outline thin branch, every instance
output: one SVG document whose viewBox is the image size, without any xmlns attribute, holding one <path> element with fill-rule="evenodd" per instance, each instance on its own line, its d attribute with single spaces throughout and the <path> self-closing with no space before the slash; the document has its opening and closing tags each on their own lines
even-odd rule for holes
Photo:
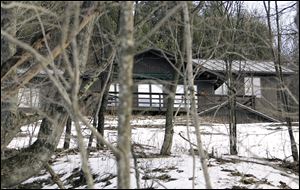
<svg viewBox="0 0 300 190">
<path fill-rule="evenodd" d="M 75 36 L 73 36 L 61 47 L 60 45 L 56 46 L 52 52 L 52 55 L 46 58 L 40 54 L 30 46 L 18 40 L 10 35 L 6 32 L 2 30 L 1 31 L 1 35 L 2 35 L 8 39 L 9 41 L 18 45 L 23 45 L 20 47 L 22 47 L 34 54 L 38 61 L 44 63 L 44 67 L 51 63 L 50 62 L 50 57 L 56 58 L 57 56 L 61 54 L 63 49 L 67 48 L 74 37 L 79 34 L 79 33 L 89 22 L 93 20 L 96 15 L 97 12 L 93 12 L 95 13 L 90 14 L 85 17 L 84 18 L 79 26 L 78 31 L 76 31 Z M 26 72 L 17 79 L 18 83 L 15 84 L 10 86 L 3 90 L 4 92 L 2 96 L 2 97 L 6 97 L 15 95 L 18 91 L 18 89 L 25 85 L 27 83 L 42 70 L 43 70 L 43 65 L 41 64 L 36 64 L 33 66 Z"/>
<path fill-rule="evenodd" d="M 177 10 L 181 8 L 183 4 L 179 3 L 170 10 L 168 10 L 168 12 L 166 16 L 162 19 L 161 19 L 159 23 L 156 24 L 151 31 L 150 31 L 140 39 L 137 40 L 136 44 L 136 48 L 140 46 L 141 45 L 160 28 L 169 18 L 170 17 L 177 12 Z"/>
<path fill-rule="evenodd" d="M 60 179 L 59 177 L 54 171 L 48 163 L 45 163 L 44 165 L 45 169 L 49 172 L 54 183 L 56 183 L 60 189 L 66 189 L 63 184 L 63 183 Z"/>
<path fill-rule="evenodd" d="M 32 53 L 30 52 L 26 52 L 20 56 L 22 57 L 17 61 L 15 61 L 15 58 L 12 58 L 8 60 L 2 65 L 1 70 L 1 82 L 13 71 L 19 66 L 23 64 L 23 63 L 27 61 L 32 57 Z M 43 38 L 38 40 L 34 43 L 33 43 L 32 47 L 36 50 L 38 50 L 42 48 L 45 41 L 50 39 L 50 32 L 46 33 Z"/>
<path fill-rule="evenodd" d="M 5 4 L 1 2 L 1 8 L 5 9 L 20 8 L 31 9 L 40 11 L 44 13 L 45 14 L 56 17 L 57 19 L 58 17 L 58 15 L 53 12 L 48 10 L 48 9 L 43 8 L 43 7 L 30 4 L 26 3 L 28 4 L 26 4 L 18 2 L 10 2 L 9 4 Z"/>
</svg>

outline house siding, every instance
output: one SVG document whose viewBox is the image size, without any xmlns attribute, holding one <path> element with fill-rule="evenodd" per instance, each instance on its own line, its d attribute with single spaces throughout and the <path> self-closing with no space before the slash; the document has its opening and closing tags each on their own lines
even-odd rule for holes
<svg viewBox="0 0 300 190">
<path fill-rule="evenodd" d="M 260 98 L 256 98 L 256 103 L 255 108 L 256 110 L 269 115 L 276 118 L 280 118 L 280 115 L 278 111 L 278 107 L 277 90 L 278 89 L 277 84 L 277 78 L 275 77 L 271 77 L 261 76 L 261 91 L 262 97 Z"/>
</svg>

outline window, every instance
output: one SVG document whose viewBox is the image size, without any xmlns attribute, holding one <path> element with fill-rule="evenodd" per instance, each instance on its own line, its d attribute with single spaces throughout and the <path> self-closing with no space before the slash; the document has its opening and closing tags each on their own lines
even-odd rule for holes
<svg viewBox="0 0 300 190">
<path fill-rule="evenodd" d="M 141 107 L 163 107 L 163 94 L 162 96 L 163 91 L 163 89 L 162 91 L 163 86 L 158 84 L 139 84 L 138 87 L 138 106 Z"/>
<path fill-rule="evenodd" d="M 259 98 L 261 98 L 261 81 L 259 77 L 246 77 L 244 78 L 245 90 L 245 95 L 254 95 Z"/>
<path fill-rule="evenodd" d="M 18 103 L 19 107 L 27 107 L 38 108 L 40 104 L 40 98 L 39 100 L 40 94 L 40 92 L 38 88 L 20 88 L 20 89 L 18 93 Z"/>
</svg>

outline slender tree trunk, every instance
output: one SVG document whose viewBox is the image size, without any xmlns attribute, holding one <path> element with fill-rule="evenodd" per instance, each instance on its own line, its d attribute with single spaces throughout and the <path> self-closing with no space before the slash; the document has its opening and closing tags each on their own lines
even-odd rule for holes
<svg viewBox="0 0 300 190">
<path fill-rule="evenodd" d="M 70 96 L 72 100 L 70 107 L 70 111 L 71 111 L 70 115 L 74 123 L 76 131 L 80 154 L 81 160 L 81 170 L 83 173 L 86 180 L 87 186 L 89 189 L 93 189 L 94 185 L 93 178 L 89 166 L 88 157 L 88 153 L 83 140 L 83 136 L 81 131 L 81 127 L 79 121 L 80 116 L 79 101 L 79 93 L 81 82 L 80 73 L 85 71 L 86 66 L 88 58 L 91 38 L 95 23 L 96 17 L 93 17 L 91 21 L 76 37 L 71 43 L 74 69 L 73 72 L 74 72 L 73 79 L 71 83 L 72 89 Z M 101 7 L 101 2 L 89 1 L 84 1 L 81 3 L 74 3 L 75 7 L 74 16 L 74 24 L 72 29 L 75 31 L 79 29 L 79 23 L 80 13 L 92 7 L 97 8 Z M 74 33 L 70 34 L 74 36 Z"/>
<path fill-rule="evenodd" d="M 230 60 L 228 61 L 226 61 L 227 68 L 228 82 L 228 93 L 229 111 L 229 127 L 230 135 L 229 133 L 230 149 L 230 154 L 235 155 L 237 155 L 238 154 L 237 149 L 237 143 L 236 124 L 236 96 L 234 84 L 234 80 L 232 74 L 232 61 Z"/>
<path fill-rule="evenodd" d="M 99 75 L 101 82 L 101 88 L 102 88 L 99 96 L 99 100 L 97 103 L 96 110 L 94 114 L 94 118 L 93 125 L 102 136 L 104 135 L 104 115 L 106 110 L 107 102 L 108 95 L 111 82 L 112 78 L 112 74 L 113 64 L 115 57 L 116 51 L 114 50 L 112 50 L 110 55 L 109 57 L 109 61 L 108 61 L 110 65 L 108 70 L 107 73 L 102 76 L 101 74 Z M 88 147 L 90 147 L 94 137 L 94 135 L 92 132 L 89 139 L 89 142 Z M 103 144 L 99 141 L 97 141 L 97 147 L 99 148 L 103 147 Z M 99 119 L 100 117 L 100 121 Z"/>
<path fill-rule="evenodd" d="M 96 122 L 98 125 L 97 130 L 103 137 L 104 135 L 104 122 L 105 118 L 104 116 L 106 109 L 108 99 L 109 91 L 113 75 L 112 73 L 114 66 L 113 68 L 115 53 L 114 49 L 112 52 L 112 57 L 110 61 L 110 66 L 107 74 L 105 74 L 101 80 L 102 81 L 101 85 L 103 89 L 101 91 L 100 95 L 99 104 L 96 111 L 95 116 Z M 99 148 L 101 148 L 105 145 L 98 141 L 97 142 L 97 147 Z"/>
<path fill-rule="evenodd" d="M 174 100 L 176 92 L 177 85 L 179 77 L 179 73 L 175 71 L 174 75 L 173 80 L 171 85 L 169 85 L 169 94 L 167 100 L 166 115 L 165 132 L 163 144 L 160 153 L 162 155 L 169 155 L 171 154 L 171 150 L 173 138 L 174 130 L 174 124 L 173 122 L 174 118 L 173 114 L 174 110 Z"/>
<path fill-rule="evenodd" d="M 88 145 L 87 150 L 87 155 L 89 155 L 89 151 L 92 146 L 92 141 L 93 143 L 94 135 L 92 131 L 89 137 Z M 93 122 L 93 127 L 96 128 L 97 124 L 97 119 L 94 115 Z"/>
<path fill-rule="evenodd" d="M 130 189 L 130 163 L 131 141 L 131 128 L 130 123 L 132 107 L 132 89 L 133 83 L 132 79 L 133 57 L 134 54 L 133 49 L 134 45 L 133 32 L 133 1 L 125 1 L 120 3 L 121 8 L 120 21 L 120 43 L 119 60 L 119 65 L 120 71 L 119 75 L 120 93 L 119 99 L 120 97 L 118 124 L 118 148 L 121 154 L 117 157 L 118 189 Z"/>
<path fill-rule="evenodd" d="M 191 113 L 193 118 L 196 134 L 197 140 L 197 144 L 199 151 L 199 155 L 205 181 L 207 190 L 212 188 L 208 171 L 207 164 L 207 159 L 203 149 L 201 138 L 201 134 L 200 133 L 198 116 L 197 112 L 196 105 L 194 90 L 194 78 L 192 60 L 192 43 L 191 28 L 190 23 L 188 6 L 187 2 L 184 2 L 183 5 L 184 16 L 185 36 L 186 49 L 187 63 L 187 69 L 188 87 L 188 91 L 191 104 Z"/>
<path fill-rule="evenodd" d="M 72 121 L 70 117 L 69 117 L 66 124 L 65 137 L 63 148 L 65 149 L 69 149 L 70 144 L 71 130 L 71 125 Z"/>
<path fill-rule="evenodd" d="M 241 19 L 241 3 L 237 2 L 235 3 L 229 2 L 227 5 L 229 6 L 227 10 L 226 9 L 225 17 L 227 17 L 227 22 L 229 22 L 231 26 L 229 28 L 225 27 L 224 29 L 225 43 L 228 43 L 226 39 L 230 40 L 231 44 L 226 47 L 227 51 L 224 60 L 226 64 L 226 68 L 228 92 L 227 96 L 228 98 L 228 108 L 229 116 L 228 114 L 229 130 L 229 142 L 230 154 L 235 155 L 239 154 L 238 153 L 237 148 L 237 131 L 236 108 L 236 87 L 235 82 L 237 78 L 233 76 L 232 69 L 232 61 L 237 58 L 235 57 L 237 56 L 230 52 L 237 52 L 237 48 L 238 48 L 236 44 L 238 44 L 237 40 L 237 32 L 236 28 L 238 28 L 241 23 L 243 19 L 242 17 Z M 231 21 L 230 16 L 232 14 L 231 10 L 236 12 L 236 17 L 235 21 Z"/>
<path fill-rule="evenodd" d="M 108 83 L 104 93 L 103 96 L 102 102 L 98 115 L 98 123 L 97 130 L 103 137 L 104 135 L 104 127 L 105 119 L 105 115 L 108 99 L 109 92 L 109 88 L 111 83 Z M 99 148 L 103 148 L 104 144 L 102 144 L 99 140 L 97 143 L 97 147 Z"/>
<path fill-rule="evenodd" d="M 167 98 L 166 115 L 164 139 L 160 153 L 162 155 L 170 155 L 172 146 L 174 130 L 174 105 L 175 97 L 178 81 L 180 76 L 178 71 L 174 70 L 174 73 L 173 78 L 170 85 L 169 84 L 167 90 L 169 94 Z M 178 41 L 180 45 L 180 50 L 183 55 L 184 53 L 184 27 L 180 27 L 180 33 Z M 175 63 L 175 67 L 180 71 L 183 64 L 183 58 L 182 58 Z M 181 13 L 181 18 L 182 22 L 184 20 L 182 10 Z"/>
<path fill-rule="evenodd" d="M 97 117 L 98 122 L 97 131 L 103 136 L 104 136 L 104 132 L 105 114 L 106 110 L 108 101 L 109 93 L 110 86 L 112 82 L 114 75 L 113 77 L 113 72 L 115 68 L 115 61 L 114 63 L 116 51 L 112 50 L 111 55 L 111 64 L 108 72 L 106 76 L 105 81 L 101 86 L 104 86 L 105 89 L 103 93 L 102 99 L 99 110 L 99 112 L 97 108 L 98 119 Z M 103 148 L 104 144 L 97 140 L 97 148 Z M 113 31 L 117 34 L 119 32 L 120 28 L 120 24 L 118 21 L 116 31 Z M 119 8 L 118 15 L 118 20 L 120 20 L 120 10 Z"/>
</svg>

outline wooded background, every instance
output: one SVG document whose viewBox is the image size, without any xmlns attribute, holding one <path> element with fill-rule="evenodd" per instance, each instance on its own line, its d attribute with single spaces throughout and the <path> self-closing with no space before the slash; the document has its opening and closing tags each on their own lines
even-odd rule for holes
<svg viewBox="0 0 300 190">
<path fill-rule="evenodd" d="M 150 47 L 160 48 L 173 53 L 178 59 L 175 66 L 180 72 L 176 72 L 167 90 L 170 95 L 167 102 L 166 122 L 164 142 L 161 151 L 161 155 L 170 155 L 172 146 L 173 126 L 174 96 L 179 76 L 185 76 L 186 96 L 192 104 L 186 108 L 188 115 L 192 117 L 197 132 L 199 153 L 207 188 L 211 188 L 205 154 L 202 147 L 194 95 L 192 58 L 219 59 L 228 61 L 228 78 L 231 79 L 230 63 L 234 60 L 258 60 L 273 61 L 277 72 L 278 94 L 282 103 L 280 107 L 289 131 L 294 161 L 298 161 L 298 153 L 291 127 L 291 113 L 299 113 L 299 74 L 295 75 L 294 81 L 283 81 L 281 66 L 286 66 L 299 73 L 299 11 L 299 1 L 278 9 L 277 2 L 264 2 L 264 12 L 249 11 L 243 1 L 199 1 L 195 2 L 159 1 L 114 2 L 110 1 L 97 2 L 89 1 L 80 2 L 42 1 L 31 2 L 19 1 L 1 1 L 1 187 L 12 187 L 37 174 L 47 163 L 54 152 L 66 125 L 70 127 L 70 121 L 74 122 L 78 135 L 78 139 L 82 161 L 82 168 L 89 188 L 93 187 L 93 182 L 87 161 L 88 151 L 83 143 L 80 128 L 80 122 L 89 127 L 98 142 L 97 148 L 108 147 L 114 154 L 118 163 L 118 188 L 130 188 L 129 162 L 131 157 L 131 134 L 130 130 L 133 58 L 136 53 Z M 114 146 L 103 139 L 104 117 L 112 74 L 118 74 L 120 87 L 120 104 L 118 110 L 118 145 Z M 37 140 L 27 148 L 11 153 L 6 147 L 18 133 L 22 125 L 34 122 L 41 119 L 42 121 Z M 42 107 L 28 113 L 18 108 L 18 92 L 25 88 L 40 88 L 43 101 Z M 230 154 L 237 154 L 236 143 L 235 96 L 234 81 L 229 80 L 228 89 L 230 104 Z M 93 125 L 86 120 L 84 111 L 89 109 L 86 103 L 89 93 L 89 88 L 96 80 L 102 80 L 104 87 L 97 97 L 96 108 L 91 114 L 95 117 Z M 295 10 L 295 21 L 284 25 L 283 14 Z M 88 80 L 83 83 L 81 78 L 88 74 Z M 39 78 L 40 72 L 46 73 L 45 78 Z"/>
</svg>

